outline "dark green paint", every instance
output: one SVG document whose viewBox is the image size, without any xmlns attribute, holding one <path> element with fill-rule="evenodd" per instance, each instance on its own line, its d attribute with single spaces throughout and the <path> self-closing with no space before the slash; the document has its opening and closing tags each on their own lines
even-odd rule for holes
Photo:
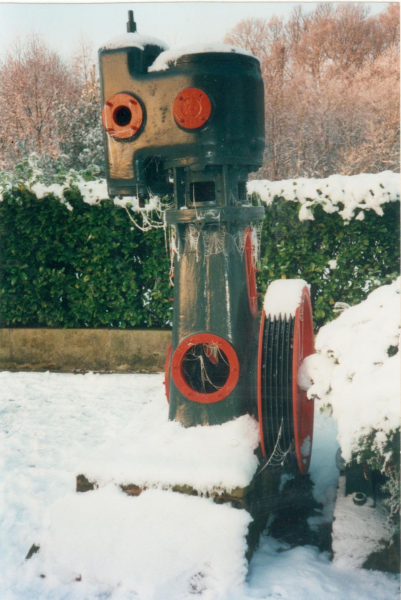
<svg viewBox="0 0 401 600">
<path fill-rule="evenodd" d="M 264 100 L 263 83 L 258 60 L 254 57 L 235 53 L 210 53 L 182 56 L 165 71 L 147 73 L 146 70 L 161 49 L 156 46 L 146 46 L 144 51 L 134 48 L 103 50 L 99 52 L 102 99 L 106 101 L 107 76 L 102 67 L 108 55 L 118 53 L 120 61 L 125 64 L 132 79 L 132 89 L 116 89 L 113 83 L 114 93 L 126 92 L 134 94 L 141 102 L 145 115 L 141 133 L 128 140 L 116 140 L 115 144 L 130 144 L 133 149 L 134 179 L 112 179 L 107 164 L 107 176 L 110 195 L 146 195 L 149 189 L 158 194 L 171 193 L 172 187 L 169 178 L 172 169 L 182 167 L 193 173 L 199 173 L 209 166 L 232 165 L 242 168 L 244 174 L 258 169 L 262 164 L 264 148 Z M 180 91 L 190 87 L 201 88 L 209 97 L 212 104 L 212 113 L 206 124 L 199 129 L 185 132 L 176 124 L 172 117 L 173 100 Z M 159 142 L 160 132 L 168 130 L 168 144 Z M 160 122 L 160 112 L 164 116 Z"/>
<path fill-rule="evenodd" d="M 173 178 L 174 208 L 166 212 L 166 222 L 177 230 L 178 254 L 175 259 L 175 275 L 172 354 L 183 340 L 196 333 L 209 333 L 222 337 L 233 346 L 239 362 L 239 379 L 233 391 L 223 400 L 210 404 L 203 404 L 187 399 L 177 388 L 170 373 L 170 406 L 169 417 L 189 426 L 201 424 L 220 424 L 244 414 L 256 412 L 256 366 L 259 330 L 259 319 L 252 316 L 249 304 L 244 252 L 238 249 L 234 241 L 235 235 L 244 236 L 246 227 L 265 217 L 264 208 L 251 206 L 246 195 L 247 173 L 262 166 L 264 146 L 264 101 L 263 84 L 258 61 L 253 57 L 235 53 L 208 53 L 183 56 L 166 71 L 147 73 L 146 69 L 154 57 L 156 45 L 142 51 L 135 49 L 104 50 L 100 52 L 102 88 L 104 102 L 106 93 L 132 92 L 141 101 L 145 115 L 144 135 L 114 143 L 131 144 L 135 177 L 129 180 L 112 179 L 108 168 L 109 193 L 123 195 L 157 193 L 169 193 Z M 173 120 L 172 110 L 174 98 L 184 89 L 189 87 L 204 90 L 213 105 L 211 115 L 204 127 L 185 132 Z M 111 51 L 120 53 L 116 60 L 125 78 L 124 52 L 132 82 L 132 89 L 117 89 L 118 81 L 109 86 L 104 77 L 114 77 L 106 58 Z M 204 236 L 217 229 L 224 236 L 225 246 L 223 251 L 208 255 L 205 251 Z M 200 233 L 199 247 L 195 250 L 188 240 L 188 228 L 194 226 Z M 159 138 L 165 140 L 168 128 L 168 144 L 159 142 Z"/>
</svg>

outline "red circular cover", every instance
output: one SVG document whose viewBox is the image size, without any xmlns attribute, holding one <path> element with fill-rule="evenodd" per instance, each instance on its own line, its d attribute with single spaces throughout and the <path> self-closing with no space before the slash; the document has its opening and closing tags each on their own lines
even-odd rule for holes
<svg viewBox="0 0 401 600">
<path fill-rule="evenodd" d="M 231 344 L 221 337 L 210 333 L 193 334 L 181 342 L 174 352 L 171 364 L 171 371 L 174 382 L 180 392 L 187 398 L 195 402 L 206 404 L 214 403 L 222 400 L 230 394 L 236 386 L 239 376 L 239 362 L 235 351 Z M 191 347 L 199 344 L 207 344 L 216 345 L 226 355 L 229 365 L 229 373 L 227 381 L 222 388 L 211 393 L 201 393 L 196 391 L 187 384 L 182 372 L 182 362 L 185 354 Z"/>
<path fill-rule="evenodd" d="M 109 135 L 118 139 L 127 139 L 133 137 L 139 130 L 143 122 L 143 110 L 138 100 L 132 95 L 125 93 L 119 93 L 108 99 L 105 104 L 102 111 L 102 119 L 104 127 Z M 119 125 L 116 120 L 117 111 L 122 108 L 125 108 L 129 110 L 131 114 L 131 118 L 128 124 L 124 125 Z"/>
<path fill-rule="evenodd" d="M 197 129 L 204 125 L 210 117 L 212 108 L 211 102 L 207 94 L 200 89 L 196 88 L 187 88 L 178 94 L 175 99 L 173 105 L 173 113 L 176 123 L 185 129 Z"/>
<path fill-rule="evenodd" d="M 293 414 L 295 445 L 298 466 L 301 473 L 305 475 L 308 471 L 311 457 L 311 450 L 313 435 L 314 409 L 314 400 L 307 399 L 307 392 L 302 390 L 297 384 L 298 371 L 304 359 L 314 352 L 314 340 L 312 314 L 310 297 L 308 287 L 303 287 L 301 302 L 296 311 L 295 318 L 293 345 L 293 353 L 292 374 L 293 388 L 292 392 L 293 400 Z"/>
</svg>

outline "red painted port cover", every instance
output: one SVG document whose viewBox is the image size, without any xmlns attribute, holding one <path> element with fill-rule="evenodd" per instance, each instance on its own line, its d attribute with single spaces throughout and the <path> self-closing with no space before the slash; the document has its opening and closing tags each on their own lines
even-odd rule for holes
<svg viewBox="0 0 401 600">
<path fill-rule="evenodd" d="M 102 111 L 102 119 L 104 127 L 108 134 L 114 138 L 121 139 L 127 139 L 133 137 L 139 130 L 143 122 L 144 116 L 142 107 L 137 98 L 130 94 L 124 93 L 119 93 L 114 95 L 106 101 Z"/>
<path fill-rule="evenodd" d="M 173 113 L 176 123 L 184 129 L 197 129 L 204 125 L 208 120 L 211 114 L 212 108 L 211 101 L 205 92 L 197 88 L 187 88 L 178 94 L 175 99 L 173 105 Z"/>
<path fill-rule="evenodd" d="M 239 363 L 237 355 L 234 349 L 228 341 L 221 337 L 210 333 L 198 333 L 190 336 L 182 341 L 176 349 L 172 357 L 171 364 L 171 371 L 174 382 L 178 390 L 189 400 L 203 404 L 209 404 L 221 401 L 229 395 L 234 389 L 237 384 L 239 376 Z M 211 346 L 224 353 L 225 357 L 223 360 L 228 367 L 228 374 L 226 382 L 216 391 L 207 393 L 200 392 L 190 386 L 185 377 L 183 371 L 183 364 L 184 358 L 190 350 L 198 345 L 204 346 Z M 215 364 L 215 360 L 211 360 L 211 364 Z M 209 360 L 214 355 L 210 354 Z"/>
</svg>

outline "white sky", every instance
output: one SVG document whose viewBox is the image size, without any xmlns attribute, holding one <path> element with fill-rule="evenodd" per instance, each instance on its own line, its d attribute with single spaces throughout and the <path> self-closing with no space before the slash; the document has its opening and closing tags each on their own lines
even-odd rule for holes
<svg viewBox="0 0 401 600">
<path fill-rule="evenodd" d="M 46 3 L 4 3 L 0 0 L 0 54 L 4 54 L 8 46 L 19 34 L 22 38 L 32 31 L 41 34 L 51 48 L 59 51 L 65 58 L 70 54 L 82 34 L 93 42 L 95 50 L 111 38 L 126 32 L 127 11 L 132 8 L 139 32 L 163 39 L 171 48 L 198 43 L 222 42 L 226 32 L 242 19 L 248 17 L 256 17 L 269 18 L 274 15 L 288 16 L 294 7 L 302 3 L 305 11 L 312 10 L 318 4 L 313 2 L 150 2 L 136 3 L 132 2 L 76 4 Z M 387 2 L 366 3 L 373 14 L 384 9 Z"/>
</svg>

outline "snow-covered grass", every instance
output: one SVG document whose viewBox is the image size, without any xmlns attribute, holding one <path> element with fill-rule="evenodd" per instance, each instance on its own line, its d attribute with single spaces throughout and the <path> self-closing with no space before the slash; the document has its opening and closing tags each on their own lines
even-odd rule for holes
<svg viewBox="0 0 401 600">
<path fill-rule="evenodd" d="M 151 489 L 134 498 L 126 496 L 112 484 L 85 494 L 74 493 L 77 469 L 89 455 L 104 458 L 104 449 L 113 445 L 131 427 L 132 437 L 138 434 L 134 424 L 154 432 L 167 417 L 167 407 L 162 384 L 163 375 L 86 375 L 1 372 L 0 382 L 0 598 L 6 600 L 112 599 L 117 600 L 189 600 L 197 593 L 207 600 L 246 600 L 250 599 L 333 600 L 392 600 L 398 597 L 396 577 L 332 565 L 327 554 L 311 546 L 292 548 L 269 537 L 264 538 L 251 563 L 248 577 L 245 582 L 244 539 L 248 518 L 244 511 L 214 504 L 208 498 L 188 497 L 167 490 Z M 332 499 L 337 477 L 334 458 L 337 447 L 334 421 L 323 415 L 317 415 L 311 471 L 316 495 L 328 505 Z M 33 543 L 42 545 L 41 551 L 27 561 L 23 560 Z"/>
<path fill-rule="evenodd" d="M 399 597 L 398 577 L 386 576 L 380 573 L 354 569 L 349 565 L 341 568 L 333 565 L 330 561 L 328 554 L 319 552 L 317 548 L 312 546 L 300 546 L 291 549 L 287 544 L 278 541 L 270 537 L 265 537 L 262 542 L 250 565 L 249 584 L 245 594 L 236 596 L 238 600 L 262 599 L 287 600 L 391 600 Z"/>
<path fill-rule="evenodd" d="M 276 197 L 281 197 L 288 201 L 299 202 L 301 206 L 298 218 L 302 221 L 314 219 L 312 209 L 315 205 L 321 205 L 326 213 L 332 213 L 336 212 L 346 221 L 356 218 L 358 220 L 364 220 L 364 210 L 374 210 L 379 216 L 383 215 L 382 204 L 400 199 L 400 174 L 388 171 L 376 174 L 362 174 L 350 176 L 338 175 L 332 175 L 325 179 L 303 178 L 279 181 L 257 180 L 248 182 L 247 187 L 248 194 L 256 193 L 268 205 L 272 203 Z"/>
</svg>

